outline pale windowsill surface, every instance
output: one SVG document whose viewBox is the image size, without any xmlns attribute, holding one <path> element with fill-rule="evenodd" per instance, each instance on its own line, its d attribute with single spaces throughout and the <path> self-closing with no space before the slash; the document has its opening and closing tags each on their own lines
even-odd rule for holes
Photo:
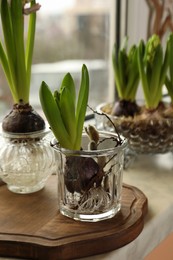
<svg viewBox="0 0 173 260">
<path fill-rule="evenodd" d="M 93 257 L 83 258 L 86 260 L 92 259 L 93 260 L 121 260 L 119 259 L 127 260 L 131 260 L 138 259 L 142 260 L 173 231 L 173 196 L 172 192 L 173 188 L 173 154 L 169 154 L 153 156 L 144 156 L 138 157 L 132 166 L 128 169 L 124 171 L 124 182 L 137 187 L 144 192 L 148 199 L 148 213 L 145 219 L 145 223 L 144 228 L 140 235 L 133 241 L 125 246 L 121 248 L 106 254 L 100 255 Z"/>
</svg>

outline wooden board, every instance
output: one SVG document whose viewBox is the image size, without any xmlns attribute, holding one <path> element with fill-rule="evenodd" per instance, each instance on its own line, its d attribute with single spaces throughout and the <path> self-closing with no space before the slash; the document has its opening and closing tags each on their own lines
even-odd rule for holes
<svg viewBox="0 0 173 260">
<path fill-rule="evenodd" d="M 61 215 L 58 210 L 57 199 L 57 190 L 56 175 L 50 177 L 44 189 L 36 193 L 25 195 L 19 195 L 8 191 L 6 186 L 1 183 L 0 188 L 0 256 L 16 257 L 46 260 L 62 259 L 74 259 L 104 253 L 121 247 L 132 241 L 139 235 L 143 228 L 144 222 L 144 218 L 147 212 L 147 199 L 141 191 L 135 187 L 123 184 L 122 208 L 120 212 L 112 219 L 94 223 L 79 222 L 68 218 Z"/>
</svg>

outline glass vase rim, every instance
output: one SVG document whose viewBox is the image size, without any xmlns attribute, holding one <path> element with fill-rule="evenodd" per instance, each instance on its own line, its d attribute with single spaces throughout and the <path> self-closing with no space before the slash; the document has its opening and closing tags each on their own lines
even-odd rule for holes
<svg viewBox="0 0 173 260">
<path fill-rule="evenodd" d="M 113 104 L 116 102 L 103 102 L 99 104 L 98 104 L 96 108 L 97 113 L 98 111 L 98 116 L 106 115 L 110 117 L 109 118 L 112 120 L 114 119 L 118 119 L 118 120 L 122 118 L 126 118 L 123 116 L 118 116 L 110 114 L 107 112 L 103 112 L 105 111 L 101 110 L 107 106 L 115 105 Z M 173 120 L 173 118 L 169 117 L 162 117 L 162 122 L 168 122 L 166 121 L 172 122 Z M 171 106 L 171 103 L 169 102 L 163 101 L 163 104 L 170 106 L 169 105 Z M 144 119 L 141 119 L 141 121 L 144 121 Z M 144 101 L 142 100 L 137 100 L 140 101 Z M 132 116 L 131 118 L 133 118 Z M 151 119 L 152 121 L 152 118 Z"/>
<path fill-rule="evenodd" d="M 115 101 L 102 102 L 97 105 L 96 108 L 102 107 L 106 105 L 112 105 L 117 101 L 119 100 L 115 100 Z M 146 104 L 145 99 L 140 98 L 140 99 L 133 100 L 139 105 L 145 105 Z M 162 103 L 165 104 L 170 105 L 173 103 L 170 101 L 161 100 Z"/>
<path fill-rule="evenodd" d="M 114 147 L 107 148 L 103 149 L 93 150 L 85 150 L 87 149 L 81 150 L 72 150 L 65 148 L 61 147 L 58 143 L 56 139 L 57 138 L 53 138 L 53 139 L 51 142 L 51 146 L 56 150 L 66 155 L 70 155 L 87 156 L 97 156 L 105 154 L 111 154 L 117 152 L 117 153 L 120 151 L 125 149 L 127 145 L 127 139 L 121 135 L 119 135 L 121 139 L 122 143 L 121 144 Z M 99 134 L 115 137 L 115 136 L 117 137 L 119 136 L 115 133 L 107 131 L 99 131 Z M 84 132 L 83 132 L 82 136 L 86 136 L 88 135 Z M 56 141 L 56 145 L 55 143 Z"/>
<path fill-rule="evenodd" d="M 25 138 L 35 138 L 39 137 L 39 138 L 43 137 L 49 133 L 50 133 L 51 130 L 50 129 L 48 125 L 46 124 L 43 130 L 36 131 L 32 132 L 21 133 L 9 132 L 3 130 L 2 127 L 2 123 L 0 124 L 1 126 L 0 131 L 0 135 L 6 138 L 20 138 L 18 139 Z"/>
</svg>

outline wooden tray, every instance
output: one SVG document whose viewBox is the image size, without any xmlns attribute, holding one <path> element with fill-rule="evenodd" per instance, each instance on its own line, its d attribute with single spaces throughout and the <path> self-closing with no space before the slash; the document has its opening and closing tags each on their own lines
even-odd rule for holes
<svg viewBox="0 0 173 260">
<path fill-rule="evenodd" d="M 56 176 L 51 176 L 45 188 L 39 192 L 27 195 L 19 195 L 8 191 L 6 185 L 0 185 L 0 256 L 4 256 L 47 260 L 62 259 L 74 259 L 104 253 L 121 247 L 132 241 L 139 235 L 143 228 L 144 222 L 144 217 L 147 212 L 147 199 L 141 191 L 135 187 L 123 184 L 122 208 L 120 212 L 112 219 L 94 223 L 78 222 L 63 216 L 58 212 L 57 197 L 57 191 Z"/>
</svg>

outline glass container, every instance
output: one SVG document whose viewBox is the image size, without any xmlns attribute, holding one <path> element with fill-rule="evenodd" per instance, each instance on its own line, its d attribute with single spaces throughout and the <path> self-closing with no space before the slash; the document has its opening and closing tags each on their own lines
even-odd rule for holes
<svg viewBox="0 0 173 260">
<path fill-rule="evenodd" d="M 128 139 L 128 144 L 129 152 L 133 152 L 137 154 L 139 153 L 144 154 L 152 154 L 165 153 L 173 151 L 173 113 L 172 118 L 168 117 L 164 118 L 154 114 L 150 117 L 145 116 L 138 120 L 135 118 L 129 117 L 129 118 L 113 116 L 106 111 L 110 111 L 112 104 L 104 104 L 100 104 L 96 109 L 99 114 L 95 114 L 96 124 L 97 128 L 101 130 L 111 131 L 112 132 L 117 131 L 126 138 Z M 106 116 L 100 114 L 106 113 Z M 110 119 L 109 121 L 108 116 Z M 113 123 L 112 125 L 111 120 Z"/>
<path fill-rule="evenodd" d="M 124 150 L 126 146 L 126 140 L 121 138 L 121 145 L 117 140 L 117 135 L 113 133 L 99 132 L 100 140 L 97 150 L 88 150 L 88 136 L 84 133 L 82 137 L 82 146 L 83 150 L 77 151 L 69 150 L 60 148 L 57 144 L 53 145 L 54 149 L 58 152 L 60 159 L 58 166 L 58 200 L 61 214 L 80 221 L 94 222 L 111 218 L 118 212 L 120 211 L 121 205 L 122 177 L 123 179 L 123 168 Z"/>
<path fill-rule="evenodd" d="M 24 134 L 16 134 L 11 133 L 1 132 L 0 153 L 0 178 L 6 183 L 9 190 L 16 193 L 26 194 L 35 192 L 40 190 L 44 187 L 46 182 L 48 178 L 51 174 L 56 173 L 55 153 L 53 149 L 51 148 L 50 143 L 47 137 L 50 131 L 46 129 L 42 131 Z"/>
</svg>

